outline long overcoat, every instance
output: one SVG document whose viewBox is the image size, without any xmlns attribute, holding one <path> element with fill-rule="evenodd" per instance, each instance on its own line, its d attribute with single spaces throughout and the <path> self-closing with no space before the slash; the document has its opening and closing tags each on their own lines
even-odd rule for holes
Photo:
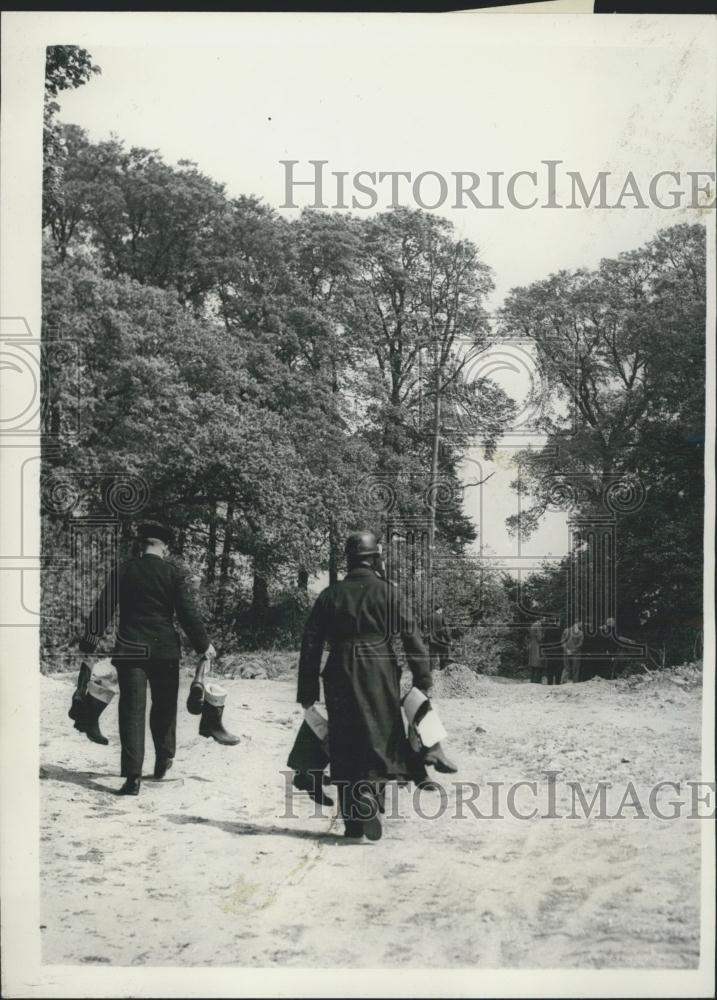
<svg viewBox="0 0 717 1000">
<path fill-rule="evenodd" d="M 530 627 L 529 634 L 529 668 L 537 668 L 542 666 L 541 646 L 544 636 L 542 625 L 538 622 L 534 622 Z"/>
<path fill-rule="evenodd" d="M 306 704 L 320 699 L 320 666 L 325 643 L 330 650 L 322 676 L 329 723 L 329 742 L 332 780 L 337 781 L 412 779 L 415 775 L 415 763 L 406 736 L 400 707 L 400 667 L 391 641 L 401 637 L 415 686 L 427 691 L 431 684 L 430 658 L 408 604 L 401 603 L 396 587 L 380 577 L 369 566 L 350 569 L 344 580 L 327 587 L 317 598 L 305 627 L 299 664 L 297 701 Z"/>
</svg>

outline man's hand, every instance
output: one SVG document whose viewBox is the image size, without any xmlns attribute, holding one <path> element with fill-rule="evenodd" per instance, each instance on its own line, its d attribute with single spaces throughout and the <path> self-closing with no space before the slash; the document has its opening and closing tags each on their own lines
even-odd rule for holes
<svg viewBox="0 0 717 1000">
<path fill-rule="evenodd" d="M 79 652 L 85 655 L 96 655 L 96 651 L 99 643 L 99 637 L 88 632 L 85 632 L 79 639 Z"/>
<path fill-rule="evenodd" d="M 211 660 L 217 657 L 217 653 L 215 648 L 211 642 L 206 651 L 204 652 L 203 657 Z"/>
</svg>

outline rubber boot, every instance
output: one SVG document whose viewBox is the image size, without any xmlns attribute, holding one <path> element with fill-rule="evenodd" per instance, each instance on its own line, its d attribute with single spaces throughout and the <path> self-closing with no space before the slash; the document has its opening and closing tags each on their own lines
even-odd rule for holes
<svg viewBox="0 0 717 1000">
<path fill-rule="evenodd" d="M 199 682 L 192 682 L 186 704 L 188 712 L 193 715 L 201 715 L 204 703 L 205 688 L 203 684 Z"/>
<path fill-rule="evenodd" d="M 108 745 L 109 741 L 102 733 L 99 726 L 99 719 L 102 713 L 106 709 L 108 703 L 100 700 L 88 693 L 84 702 L 84 731 L 88 739 L 96 743 L 103 745 Z"/>
<path fill-rule="evenodd" d="M 87 724 L 85 706 L 85 701 L 84 697 L 73 696 L 72 704 L 68 714 L 69 718 L 74 720 L 74 728 L 81 733 L 85 733 Z"/>
<path fill-rule="evenodd" d="M 83 662 L 80 668 L 76 688 L 73 693 L 71 707 L 68 713 L 69 718 L 75 721 L 74 728 L 84 734 L 86 727 L 86 713 L 84 704 L 88 686 L 91 678 L 91 669 L 87 663 Z"/>
<path fill-rule="evenodd" d="M 226 692 L 218 684 L 206 684 L 205 689 L 205 695 L 199 729 L 199 734 L 206 738 L 211 738 L 223 745 L 237 745 L 240 741 L 240 737 L 233 735 L 224 728 L 222 720 L 224 706 L 226 699 Z"/>
<path fill-rule="evenodd" d="M 102 713 L 113 698 L 115 693 L 112 683 L 105 678 L 92 676 L 89 682 L 85 699 L 85 733 L 90 741 L 107 746 L 109 741 L 101 732 L 99 726 L 99 719 Z"/>
</svg>

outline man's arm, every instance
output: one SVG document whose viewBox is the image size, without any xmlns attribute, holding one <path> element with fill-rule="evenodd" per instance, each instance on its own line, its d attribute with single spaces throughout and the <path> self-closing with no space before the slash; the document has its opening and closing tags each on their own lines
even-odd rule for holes
<svg viewBox="0 0 717 1000">
<path fill-rule="evenodd" d="M 297 702 L 301 703 L 303 707 L 309 706 L 320 699 L 319 673 L 326 637 L 326 600 L 324 591 L 315 602 L 304 629 L 298 671 Z"/>
<path fill-rule="evenodd" d="M 194 593 L 186 571 L 178 568 L 175 586 L 174 606 L 180 624 L 196 652 L 201 655 L 208 651 L 210 642 L 203 620 L 197 606 Z"/>
<path fill-rule="evenodd" d="M 430 656 L 422 639 L 419 628 L 409 603 L 401 600 L 396 596 L 398 619 L 402 643 L 405 651 L 414 686 L 425 692 L 429 691 L 432 685 L 432 679 L 430 661 Z"/>
<path fill-rule="evenodd" d="M 111 624 L 118 601 L 120 573 L 119 569 L 116 565 L 110 572 L 102 589 L 92 609 L 85 622 L 84 633 L 79 643 L 80 653 L 91 655 L 95 653 L 100 639 Z"/>
</svg>

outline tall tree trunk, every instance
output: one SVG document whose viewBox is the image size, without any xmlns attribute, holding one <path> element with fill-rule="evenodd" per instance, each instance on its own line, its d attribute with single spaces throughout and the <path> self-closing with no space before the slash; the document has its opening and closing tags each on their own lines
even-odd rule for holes
<svg viewBox="0 0 717 1000">
<path fill-rule="evenodd" d="M 432 438 L 432 447 L 429 492 L 429 542 L 426 568 L 428 589 L 432 587 L 433 569 L 435 543 L 437 495 L 439 482 L 438 477 L 438 470 L 441 429 L 441 417 L 440 370 L 437 374 L 433 417 Z"/>
<path fill-rule="evenodd" d="M 261 557 L 257 556 L 254 560 L 254 564 L 252 588 L 252 599 L 250 613 L 250 625 L 254 640 L 257 645 L 261 644 L 266 637 L 268 622 L 269 604 L 268 581 Z"/>
<path fill-rule="evenodd" d="M 206 558 L 206 562 L 205 581 L 208 586 L 212 586 L 215 580 L 217 559 L 217 505 L 215 500 L 211 500 L 209 510 L 208 536 Z"/>
<path fill-rule="evenodd" d="M 337 583 L 338 579 L 340 560 L 340 553 L 339 542 L 335 528 L 332 523 L 330 528 L 329 539 L 329 558 L 328 562 L 329 584 Z"/>
<path fill-rule="evenodd" d="M 224 617 L 231 564 L 233 533 L 233 524 L 234 504 L 230 501 L 227 505 L 223 543 L 219 567 L 219 586 L 217 598 L 217 616 L 220 620 Z"/>
<path fill-rule="evenodd" d="M 178 556 L 183 556 L 186 543 L 186 527 L 182 526 L 177 533 L 175 547 Z"/>
</svg>

